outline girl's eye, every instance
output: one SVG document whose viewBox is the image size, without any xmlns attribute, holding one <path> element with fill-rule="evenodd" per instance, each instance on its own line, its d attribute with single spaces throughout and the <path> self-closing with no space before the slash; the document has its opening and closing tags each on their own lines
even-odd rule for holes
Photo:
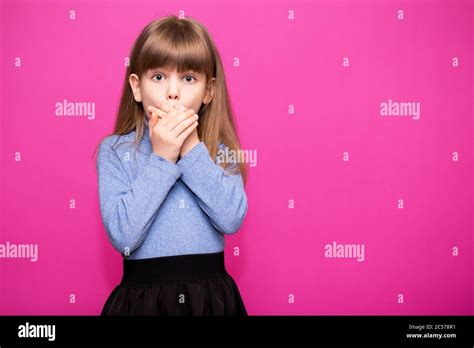
<svg viewBox="0 0 474 348">
<path fill-rule="evenodd" d="M 189 75 L 185 76 L 188 77 L 192 78 L 190 79 L 195 79 L 193 76 Z M 190 81 L 189 80 L 189 82 L 190 82 Z"/>
<path fill-rule="evenodd" d="M 189 78 L 188 77 L 192 79 L 196 80 L 193 76 L 189 75 L 186 75 L 185 78 Z M 162 77 L 162 75 L 160 74 L 156 74 L 151 77 L 154 78 L 156 76 L 160 76 Z M 191 82 L 193 80 L 187 80 L 187 82 Z M 157 80 L 160 81 L 163 79 L 161 77 L 161 79 Z"/>
</svg>

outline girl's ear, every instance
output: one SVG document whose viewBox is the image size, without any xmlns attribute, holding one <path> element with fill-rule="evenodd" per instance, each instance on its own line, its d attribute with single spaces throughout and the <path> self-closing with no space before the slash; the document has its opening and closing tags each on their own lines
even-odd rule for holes
<svg viewBox="0 0 474 348">
<path fill-rule="evenodd" d="M 206 90 L 206 94 L 203 101 L 204 104 L 207 104 L 211 102 L 214 95 L 215 85 L 216 78 L 213 77 L 208 83 L 207 86 Z"/>
<path fill-rule="evenodd" d="M 129 83 L 132 89 L 132 91 L 134 98 L 136 102 L 141 102 L 142 100 L 140 90 L 140 84 L 139 77 L 135 74 L 130 74 L 129 79 Z"/>
</svg>

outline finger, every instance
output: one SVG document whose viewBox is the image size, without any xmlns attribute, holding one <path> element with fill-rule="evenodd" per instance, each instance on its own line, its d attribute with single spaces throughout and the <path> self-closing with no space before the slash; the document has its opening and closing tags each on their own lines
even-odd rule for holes
<svg viewBox="0 0 474 348">
<path fill-rule="evenodd" d="M 174 105 L 175 108 L 180 111 L 183 111 L 187 109 L 182 101 L 180 101 Z"/>
<path fill-rule="evenodd" d="M 150 140 L 152 136 L 152 131 L 154 127 L 155 123 L 154 122 L 155 116 L 152 114 L 151 113 L 149 120 L 148 129 Z"/>
<path fill-rule="evenodd" d="M 177 109 L 171 103 L 167 102 L 157 102 L 156 108 L 157 108 L 167 113 L 169 113 Z"/>
<path fill-rule="evenodd" d="M 184 121 L 189 118 L 191 118 L 195 115 L 196 115 L 193 109 L 188 109 L 186 110 L 170 120 L 168 126 L 170 130 L 171 131 L 172 131 Z"/>
<path fill-rule="evenodd" d="M 152 114 L 153 113 L 157 115 L 157 117 L 163 126 L 166 126 L 167 122 L 168 123 L 172 116 L 166 113 L 159 109 L 152 106 L 149 106 L 149 110 L 152 110 Z"/>
<path fill-rule="evenodd" d="M 169 105 L 161 108 L 162 109 L 153 106 L 149 106 L 148 109 L 153 112 L 157 112 L 158 116 L 162 119 L 162 125 L 165 126 L 173 119 L 180 114 L 186 111 L 187 110 L 183 103 L 179 102 L 173 106 Z M 177 124 L 176 122 L 171 125 L 171 130 L 175 128 Z M 186 117 L 176 120 L 178 123 L 184 119 Z M 163 109 L 169 110 L 169 112 L 164 111 Z M 161 103 L 160 105 L 162 106 L 165 104 Z"/>
<path fill-rule="evenodd" d="M 191 125 L 195 122 L 199 121 L 198 120 L 198 115 L 196 114 L 194 114 L 187 118 L 178 125 L 172 130 L 172 133 L 174 137 L 177 137 L 185 130 Z"/>
<path fill-rule="evenodd" d="M 149 125 L 149 133 L 150 139 L 152 136 L 153 128 L 155 127 L 159 120 L 156 114 L 154 113 L 150 116 Z"/>
<path fill-rule="evenodd" d="M 152 115 L 153 119 L 152 120 L 152 127 L 156 126 L 156 125 L 159 121 L 160 120 L 160 116 L 156 114 L 158 113 L 154 112 Z"/>
<path fill-rule="evenodd" d="M 166 112 L 171 116 L 169 117 L 173 117 L 177 115 L 181 112 L 186 110 L 187 109 L 182 101 L 178 101 L 180 102 L 173 104 L 167 102 L 165 103 L 161 103 L 160 107 L 157 107 L 160 109 L 161 107 L 161 110 Z"/>
<path fill-rule="evenodd" d="M 198 125 L 198 121 L 195 121 L 195 122 L 181 133 L 177 138 L 179 141 L 180 142 L 184 142 L 189 135 L 195 130 Z"/>
<path fill-rule="evenodd" d="M 157 124 L 159 120 L 165 126 L 169 118 L 168 114 L 150 105 L 149 110 L 154 110 L 149 114 L 155 114 L 157 118 Z"/>
<path fill-rule="evenodd" d="M 173 106 L 171 111 L 168 113 L 156 108 L 155 109 L 158 114 L 162 116 L 163 121 L 162 121 L 165 126 L 169 124 L 170 130 L 173 130 L 176 126 L 178 124 L 183 120 L 186 119 L 186 115 L 184 115 L 184 113 L 188 112 L 195 112 L 190 109 L 192 111 L 188 111 L 184 106 L 180 109 L 177 109 Z"/>
<path fill-rule="evenodd" d="M 148 113 L 151 116 L 153 112 L 161 111 L 161 110 L 155 107 L 150 105 L 150 106 L 147 107 Z M 160 117 L 160 119 L 164 116 L 162 115 L 167 113 L 161 113 L 163 114 L 159 114 L 158 117 L 159 119 Z"/>
<path fill-rule="evenodd" d="M 152 113 L 156 114 L 159 119 L 163 119 L 168 117 L 167 116 L 168 114 L 159 109 L 155 108 L 151 106 L 150 109 L 152 110 L 151 114 Z"/>
</svg>

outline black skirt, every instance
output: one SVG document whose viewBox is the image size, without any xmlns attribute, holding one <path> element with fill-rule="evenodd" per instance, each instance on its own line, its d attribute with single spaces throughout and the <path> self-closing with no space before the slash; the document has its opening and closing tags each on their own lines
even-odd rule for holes
<svg viewBox="0 0 474 348">
<path fill-rule="evenodd" d="M 123 258 L 123 276 L 120 284 L 115 287 L 107 299 L 102 309 L 101 316 L 116 315 L 192 315 L 196 316 L 207 315 L 247 316 L 247 312 L 235 281 L 226 271 L 224 263 L 224 251 L 215 253 L 193 254 L 161 257 L 133 260 Z"/>
</svg>

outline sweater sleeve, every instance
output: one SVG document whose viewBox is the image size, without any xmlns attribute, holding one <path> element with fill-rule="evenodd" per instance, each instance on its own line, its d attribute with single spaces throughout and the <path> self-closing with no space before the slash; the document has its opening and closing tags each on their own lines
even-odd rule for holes
<svg viewBox="0 0 474 348">
<path fill-rule="evenodd" d="M 175 164 L 152 152 L 149 156 L 147 162 L 138 177 L 132 182 L 126 172 L 117 152 L 113 150 L 107 138 L 100 146 L 97 161 L 100 211 L 104 227 L 112 244 L 120 253 L 129 255 L 142 244 L 157 213 L 166 196 L 181 174 L 180 168 Z"/>
<path fill-rule="evenodd" d="M 197 202 L 204 212 L 209 218 L 213 226 L 219 231 L 226 234 L 233 234 L 239 229 L 247 212 L 248 207 L 246 195 L 241 174 L 227 175 L 227 171 L 212 161 L 211 157 L 203 141 L 194 147 L 184 156 L 177 163 L 182 172 L 181 179 L 186 185 L 196 196 Z"/>
</svg>

